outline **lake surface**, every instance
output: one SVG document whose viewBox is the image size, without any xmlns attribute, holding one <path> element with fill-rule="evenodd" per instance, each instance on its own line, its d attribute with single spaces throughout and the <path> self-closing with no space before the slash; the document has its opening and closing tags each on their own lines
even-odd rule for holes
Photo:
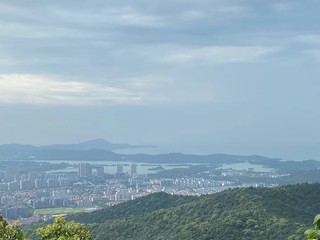
<svg viewBox="0 0 320 240">
<path fill-rule="evenodd" d="M 251 169 L 256 172 L 275 172 L 276 170 L 272 168 L 268 168 L 263 166 L 264 165 L 258 165 L 251 164 L 247 162 L 245 162 L 243 163 L 225 164 L 221 165 L 223 166 L 219 168 L 222 169 L 228 169 L 230 168 L 236 170 L 247 170 Z"/>
<path fill-rule="evenodd" d="M 62 163 L 67 163 L 72 165 L 72 166 L 64 169 L 48 171 L 49 172 L 71 172 L 78 171 L 78 164 L 81 163 L 88 163 L 94 165 L 103 165 L 105 173 L 113 174 L 117 172 L 117 164 L 122 164 L 123 166 L 123 171 L 130 174 L 131 164 L 136 164 L 137 166 L 137 173 L 140 174 L 156 173 L 156 170 L 152 170 L 158 167 L 162 167 L 163 169 L 168 170 L 178 168 L 187 168 L 192 165 L 197 165 L 197 163 L 191 164 L 157 164 L 129 162 L 127 161 L 122 162 L 118 161 L 71 161 L 67 160 L 47 161 L 42 161 L 40 160 L 36 162 L 48 162 L 53 164 Z"/>
<path fill-rule="evenodd" d="M 174 164 L 170 164 L 164 163 L 165 164 L 149 163 L 134 162 L 122 161 L 124 162 L 118 161 L 71 161 L 67 160 L 47 161 L 37 161 L 39 162 L 48 162 L 53 164 L 56 163 L 67 163 L 71 165 L 71 166 L 64 169 L 48 171 L 51 172 L 73 172 L 78 171 L 78 163 L 88 163 L 94 165 L 103 165 L 105 173 L 113 174 L 117 172 L 117 164 L 123 164 L 123 171 L 130 174 L 131 164 L 137 164 L 137 174 L 145 174 L 154 173 L 158 171 L 156 170 L 161 168 L 165 170 L 180 168 L 187 168 L 193 165 L 203 165 L 203 163 Z M 228 169 L 230 168 L 236 170 L 244 170 L 248 171 L 249 170 L 257 172 L 274 172 L 276 169 L 264 167 L 263 165 L 256 165 L 245 162 L 243 163 L 223 164 L 219 169 Z"/>
</svg>

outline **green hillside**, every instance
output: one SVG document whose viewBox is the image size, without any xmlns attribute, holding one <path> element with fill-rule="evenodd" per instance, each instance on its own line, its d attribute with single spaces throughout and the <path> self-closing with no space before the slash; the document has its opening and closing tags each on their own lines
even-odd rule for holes
<svg viewBox="0 0 320 240">
<path fill-rule="evenodd" d="M 302 184 L 300 185 L 287 186 L 276 188 L 251 188 L 230 190 L 215 194 L 201 197 L 190 202 L 173 208 L 162 209 L 142 216 L 127 217 L 115 220 L 109 220 L 102 224 L 94 224 L 90 227 L 96 240 L 114 239 L 123 240 L 165 240 L 195 239 L 202 240 L 218 239 L 265 240 L 286 239 L 299 240 L 304 238 L 303 232 L 310 226 L 311 221 L 316 214 L 320 212 L 320 205 L 317 200 L 320 199 L 320 184 Z"/>
<path fill-rule="evenodd" d="M 153 194 L 109 208 L 90 213 L 70 215 L 68 219 L 88 224 L 94 240 L 196 240 L 219 240 L 223 239 L 238 240 L 299 240 L 304 239 L 304 231 L 311 227 L 312 220 L 320 211 L 320 184 L 300 184 L 298 185 L 291 185 L 274 188 L 246 188 L 234 189 L 210 195 L 195 197 L 174 196 L 164 193 Z"/>
<path fill-rule="evenodd" d="M 130 201 L 108 208 L 103 209 L 89 213 L 83 213 L 71 215 L 66 219 L 70 220 L 74 220 L 74 221 L 88 224 L 93 223 L 102 223 L 106 221 L 106 220 L 117 219 L 128 217 L 144 215 L 162 209 L 174 207 L 190 202 L 196 199 L 196 197 L 171 195 L 167 194 L 163 192 L 152 194 Z"/>
</svg>

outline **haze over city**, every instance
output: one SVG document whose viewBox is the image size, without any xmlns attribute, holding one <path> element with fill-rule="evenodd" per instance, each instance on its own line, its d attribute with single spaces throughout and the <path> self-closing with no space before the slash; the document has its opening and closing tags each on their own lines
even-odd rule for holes
<svg viewBox="0 0 320 240">
<path fill-rule="evenodd" d="M 15 143 L 42 145 L 83 142 L 90 139 L 101 138 L 117 143 L 156 145 L 147 152 L 178 152 L 198 154 L 223 153 L 248 155 L 255 154 L 294 160 L 316 159 L 320 160 L 318 119 L 320 115 L 319 72 L 320 51 L 319 12 L 320 2 L 316 0 L 253 1 L 247 0 L 160 1 L 156 3 L 144 0 L 133 1 L 64 1 L 0 1 L 1 28 L 0 37 L 0 144 Z"/>
<path fill-rule="evenodd" d="M 160 1 L 140 0 L 72 0 L 10 1 L 0 0 L 0 240 L 80 239 L 85 240 L 125 239 L 136 240 L 209 240 L 231 239 L 252 240 L 305 239 L 320 240 L 320 123 L 320 26 L 320 0 L 164 0 Z"/>
</svg>

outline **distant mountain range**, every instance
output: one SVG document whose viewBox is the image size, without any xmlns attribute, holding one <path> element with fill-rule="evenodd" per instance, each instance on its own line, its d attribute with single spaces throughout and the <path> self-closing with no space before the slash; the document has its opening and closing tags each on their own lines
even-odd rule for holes
<svg viewBox="0 0 320 240">
<path fill-rule="evenodd" d="M 163 163 L 196 163 L 194 162 L 203 163 L 236 163 L 248 161 L 259 164 L 266 161 L 270 163 L 273 162 L 277 162 L 281 159 L 263 157 L 254 155 L 250 156 L 244 156 L 224 154 L 196 155 L 177 153 L 172 153 L 152 155 L 144 154 L 120 154 L 112 152 L 114 150 L 136 148 L 143 148 L 154 147 L 152 146 L 142 145 L 114 144 L 102 139 L 97 139 L 77 144 L 60 144 L 45 146 L 39 146 L 16 144 L 8 144 L 0 145 L 0 160 L 63 160 L 92 161 L 133 161 L 140 162 Z"/>
<path fill-rule="evenodd" d="M 6 144 L 0 145 L 0 160 L 24 160 L 28 159 L 53 160 L 73 160 L 77 159 L 82 160 L 85 156 L 86 160 L 96 160 L 108 158 L 115 154 L 110 151 L 125 149 L 150 148 L 156 146 L 144 145 L 116 144 L 110 142 L 103 139 L 96 139 L 74 144 L 59 144 L 44 146 L 38 146 L 19 144 Z"/>
<path fill-rule="evenodd" d="M 156 146 L 144 145 L 138 145 L 122 144 L 118 144 L 112 143 L 103 139 L 100 138 L 98 139 L 91 140 L 76 144 L 58 144 L 40 147 L 40 148 L 45 149 L 50 149 L 71 150 L 85 150 L 98 149 L 102 149 L 110 151 L 124 149 L 148 148 L 154 147 Z"/>
<path fill-rule="evenodd" d="M 8 144 L 0 145 L 0 160 L 40 160 L 45 161 L 49 160 L 70 161 L 127 161 L 147 163 L 178 164 L 194 163 L 209 164 L 213 168 L 217 168 L 223 164 L 242 163 L 246 163 L 262 165 L 266 167 L 277 169 L 284 173 L 320 169 L 320 162 L 315 160 L 310 160 L 298 162 L 296 161 L 283 161 L 279 158 L 272 158 L 256 155 L 242 156 L 238 155 L 224 154 L 196 155 L 177 153 L 158 154 L 154 155 L 144 154 L 122 154 L 111 152 L 114 150 L 136 148 L 146 148 L 154 146 L 142 145 L 116 144 L 101 139 L 97 139 L 77 144 L 60 144 L 45 146 L 39 146 L 16 144 Z"/>
</svg>

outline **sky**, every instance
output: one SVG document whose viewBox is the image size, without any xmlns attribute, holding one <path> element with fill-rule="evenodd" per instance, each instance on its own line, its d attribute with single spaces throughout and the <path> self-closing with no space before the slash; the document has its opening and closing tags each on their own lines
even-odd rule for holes
<svg viewBox="0 0 320 240">
<path fill-rule="evenodd" d="M 99 138 L 118 143 L 149 144 L 158 146 L 153 152 L 178 152 L 198 154 L 223 153 L 247 155 L 256 154 L 293 160 L 320 159 L 319 135 L 320 129 L 320 27 L 319 0 L 166 0 L 159 1 L 141 0 L 102 0 L 8 1 L 0 0 L 0 144 L 15 143 L 42 145 L 57 143 L 73 143 Z"/>
</svg>

